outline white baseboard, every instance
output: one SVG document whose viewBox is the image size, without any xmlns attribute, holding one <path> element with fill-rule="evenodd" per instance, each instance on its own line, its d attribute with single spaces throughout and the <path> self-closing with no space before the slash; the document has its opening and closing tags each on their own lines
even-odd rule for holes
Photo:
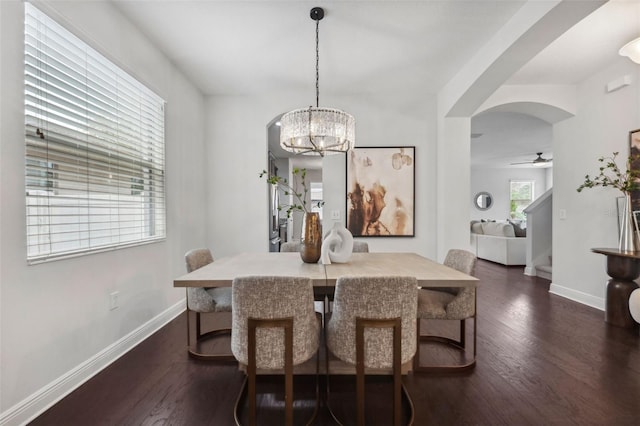
<svg viewBox="0 0 640 426">
<path fill-rule="evenodd" d="M 147 338 L 183 312 L 185 308 L 185 300 L 183 299 L 146 323 L 63 375 L 15 405 L 4 412 L 0 413 L 0 425 L 4 426 L 25 425 L 73 391 Z"/>
<path fill-rule="evenodd" d="M 605 311 L 605 302 L 604 298 L 595 297 L 595 296 L 572 289 L 558 285 L 552 282 L 550 286 L 549 292 L 556 295 L 575 301 L 600 310 Z"/>
</svg>

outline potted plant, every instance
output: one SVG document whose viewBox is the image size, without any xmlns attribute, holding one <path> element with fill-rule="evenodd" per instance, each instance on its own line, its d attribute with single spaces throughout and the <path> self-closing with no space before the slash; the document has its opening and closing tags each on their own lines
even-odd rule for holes
<svg viewBox="0 0 640 426">
<path fill-rule="evenodd" d="M 623 251 L 636 251 L 635 232 L 638 228 L 638 226 L 633 215 L 631 200 L 631 193 L 640 189 L 640 185 L 638 179 L 640 176 L 640 171 L 632 166 L 634 162 L 638 160 L 638 156 L 629 156 L 626 163 L 626 168 L 623 172 L 617 164 L 616 159 L 618 152 L 613 152 L 612 156 L 608 157 L 601 157 L 597 160 L 600 162 L 599 173 L 592 178 L 590 175 L 585 175 L 585 181 L 577 188 L 577 192 L 581 192 L 584 188 L 591 188 L 599 186 L 604 187 L 612 187 L 621 191 L 625 198 L 624 208 L 620 228 L 619 249 Z"/>
<path fill-rule="evenodd" d="M 293 196 L 293 202 L 290 204 L 278 205 L 278 211 L 286 211 L 288 219 L 294 211 L 298 211 L 303 213 L 300 253 L 303 261 L 307 263 L 315 263 L 320 259 L 322 240 L 322 230 L 320 220 L 319 213 L 311 211 L 307 206 L 307 202 L 308 188 L 306 182 L 307 169 L 294 167 L 292 171 L 293 181 L 293 185 L 285 178 L 275 175 L 271 175 L 264 169 L 260 174 L 260 178 L 266 177 L 267 183 L 274 185 L 283 190 L 285 196 Z M 298 182 L 302 188 L 302 192 L 297 191 Z M 324 202 L 319 202 L 317 206 L 321 206 Z"/>
</svg>

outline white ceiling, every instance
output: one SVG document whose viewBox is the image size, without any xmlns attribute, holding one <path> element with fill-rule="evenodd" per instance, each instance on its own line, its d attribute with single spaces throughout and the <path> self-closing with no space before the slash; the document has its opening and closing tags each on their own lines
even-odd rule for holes
<svg viewBox="0 0 640 426">
<path fill-rule="evenodd" d="M 479 48 L 524 4 L 524 0 L 420 1 L 383 1 L 227 0 L 192 0 L 146 1 L 114 0 L 122 12 L 128 17 L 165 51 L 205 94 L 250 94 L 281 91 L 314 90 L 315 66 L 315 23 L 309 16 L 310 8 L 317 6 L 325 8 L 325 17 L 320 22 L 320 52 L 321 92 L 360 93 L 387 91 L 412 93 L 418 88 L 428 92 L 437 92 L 466 61 Z"/>
<path fill-rule="evenodd" d="M 327 94 L 404 93 L 408 99 L 438 92 L 455 74 L 527 1 L 521 0 L 378 0 L 374 1 L 238 0 L 168 0 L 160 1 L 112 0 L 123 13 L 166 53 L 182 71 L 206 94 L 259 94 L 307 90 L 313 95 L 315 79 L 315 23 L 308 15 L 313 6 L 325 8 L 325 17 L 320 23 L 320 97 Z M 550 45 L 508 80 L 505 84 L 575 84 L 616 59 L 618 49 L 628 41 L 640 35 L 640 0 L 613 0 L 598 9 Z M 489 113 L 472 121 L 472 128 L 482 126 L 484 136 L 471 142 L 481 142 L 487 155 L 475 164 L 492 161 L 515 162 L 514 158 L 535 158 L 535 151 L 551 155 L 550 142 L 517 136 L 517 129 L 526 121 L 528 134 L 533 131 L 531 126 L 550 127 L 542 121 L 523 120 L 519 115 L 502 112 Z M 522 140 L 508 147 L 504 127 L 512 128 L 515 133 L 508 136 L 510 141 Z"/>
</svg>

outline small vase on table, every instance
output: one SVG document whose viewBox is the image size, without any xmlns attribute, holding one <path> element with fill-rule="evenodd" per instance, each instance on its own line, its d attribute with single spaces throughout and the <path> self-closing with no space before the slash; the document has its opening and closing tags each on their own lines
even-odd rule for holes
<svg viewBox="0 0 640 426">
<path fill-rule="evenodd" d="M 302 260 L 306 263 L 317 263 L 321 256 L 322 236 L 322 229 L 318 212 L 304 213 L 302 224 L 301 243 L 300 252 Z"/>
</svg>

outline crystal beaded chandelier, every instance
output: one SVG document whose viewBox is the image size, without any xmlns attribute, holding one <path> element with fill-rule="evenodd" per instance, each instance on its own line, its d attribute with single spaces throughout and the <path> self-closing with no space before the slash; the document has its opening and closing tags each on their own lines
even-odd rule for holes
<svg viewBox="0 0 640 426">
<path fill-rule="evenodd" d="M 310 12 L 310 16 L 316 23 L 316 105 L 294 110 L 284 114 L 280 120 L 280 145 L 284 150 L 298 154 L 323 156 L 330 153 L 346 152 L 354 146 L 355 136 L 355 120 L 353 116 L 339 109 L 319 107 L 319 22 L 324 16 L 324 10 L 319 7 L 313 7 Z"/>
</svg>

